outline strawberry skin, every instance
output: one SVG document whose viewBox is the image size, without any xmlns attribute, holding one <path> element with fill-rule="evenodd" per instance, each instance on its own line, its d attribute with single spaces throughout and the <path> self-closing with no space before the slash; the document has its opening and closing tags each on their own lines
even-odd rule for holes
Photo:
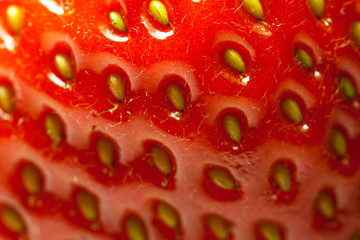
<svg viewBox="0 0 360 240">
<path fill-rule="evenodd" d="M 315 239 L 354 240 L 360 238 L 360 60 L 360 0 L 301 0 L 291 1 L 235 0 L 210 1 L 200 0 L 131 0 L 27 0 L 0 1 L 0 239 L 126 239 L 130 240 L 161 239 L 231 239 L 286 240 Z"/>
</svg>

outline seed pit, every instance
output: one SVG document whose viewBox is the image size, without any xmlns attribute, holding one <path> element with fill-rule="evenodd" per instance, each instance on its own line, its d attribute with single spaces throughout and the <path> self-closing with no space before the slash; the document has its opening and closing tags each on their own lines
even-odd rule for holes
<svg viewBox="0 0 360 240">
<path fill-rule="evenodd" d="M 52 141 L 54 146 L 57 146 L 65 137 L 64 125 L 62 121 L 58 115 L 54 113 L 51 113 L 47 115 L 44 120 L 44 127 L 48 136 Z"/>
<path fill-rule="evenodd" d="M 133 214 L 126 216 L 124 223 L 124 227 L 125 233 L 128 239 L 131 240 L 145 240 L 147 239 L 147 235 L 146 230 L 144 224 L 141 219 L 137 216 Z"/>
<path fill-rule="evenodd" d="M 25 163 L 21 170 L 21 180 L 24 187 L 27 192 L 32 195 L 36 195 L 40 193 L 43 189 L 43 183 L 44 181 L 43 176 L 41 172 L 38 167 L 37 167 L 33 164 L 29 163 Z"/>
<path fill-rule="evenodd" d="M 14 33 L 19 33 L 21 30 L 23 26 L 25 17 L 25 13 L 23 9 L 20 7 L 16 5 L 11 5 L 7 8 L 6 13 L 6 18 L 9 25 L 11 29 Z"/>
<path fill-rule="evenodd" d="M 26 226 L 22 218 L 16 210 L 12 207 L 7 205 L 3 205 L 1 208 L 1 221 L 4 226 L 9 230 L 15 233 L 20 234 L 24 234 L 26 231 Z"/>
<path fill-rule="evenodd" d="M 214 214 L 210 214 L 210 215 L 205 216 L 206 229 L 208 229 L 209 233 L 217 239 L 222 240 L 229 239 L 229 238 L 231 234 L 230 226 L 229 222 L 222 217 L 218 215 Z"/>
<path fill-rule="evenodd" d="M 96 197 L 91 193 L 84 189 L 78 189 L 75 193 L 75 200 L 78 210 L 82 217 L 88 221 L 97 221 L 99 216 L 98 203 L 98 201 Z"/>
<path fill-rule="evenodd" d="M 168 26 L 169 24 L 169 19 L 167 10 L 164 4 L 160 1 L 156 0 L 152 0 L 149 4 L 148 9 L 149 14 L 153 17 L 156 21 L 165 26 Z"/>
<path fill-rule="evenodd" d="M 14 111 L 15 103 L 15 96 L 13 88 L 9 85 L 5 84 L 1 84 L 0 87 L 0 106 L 4 112 L 11 113 Z"/>
</svg>

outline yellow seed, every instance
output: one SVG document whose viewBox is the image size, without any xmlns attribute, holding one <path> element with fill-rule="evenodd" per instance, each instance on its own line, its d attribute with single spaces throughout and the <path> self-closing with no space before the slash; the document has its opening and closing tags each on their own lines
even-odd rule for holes
<svg viewBox="0 0 360 240">
<path fill-rule="evenodd" d="M 56 54 L 54 61 L 55 66 L 59 73 L 65 78 L 69 80 L 71 80 L 73 77 L 73 69 L 72 62 L 71 58 L 67 55 L 63 54 Z"/>
<path fill-rule="evenodd" d="M 7 9 L 6 13 L 6 17 L 9 24 L 11 28 L 15 33 L 19 33 L 22 27 L 24 22 L 25 14 L 23 9 L 16 5 L 10 5 Z"/>
<path fill-rule="evenodd" d="M 360 45 L 360 21 L 354 21 L 351 25 L 350 29 L 350 33 L 352 38 L 359 47 Z"/>
<path fill-rule="evenodd" d="M 48 114 L 45 119 L 44 124 L 46 131 L 47 134 L 52 141 L 55 146 L 64 138 L 64 129 L 63 124 L 57 115 L 53 114 Z"/>
<path fill-rule="evenodd" d="M 216 185 L 221 188 L 228 190 L 231 190 L 235 188 L 236 187 L 234 182 L 231 176 L 224 170 L 220 168 L 212 168 L 209 172 L 209 176 L 211 181 Z"/>
<path fill-rule="evenodd" d="M 7 86 L 3 85 L 1 86 L 0 87 L 0 106 L 4 111 L 9 113 L 13 112 L 14 108 L 14 104 L 15 100 L 14 94 L 12 88 L 11 88 Z"/>
<path fill-rule="evenodd" d="M 131 218 L 127 219 L 125 226 L 127 235 L 129 239 L 130 240 L 146 240 L 146 235 L 145 230 L 142 223 L 141 222 L 137 217 L 129 217 Z"/>
<path fill-rule="evenodd" d="M 158 146 L 154 146 L 151 150 L 151 155 L 153 162 L 154 160 L 155 165 L 158 169 L 158 170 L 166 175 L 170 174 L 171 170 L 171 164 L 167 151 L 163 148 Z"/>
<path fill-rule="evenodd" d="M 318 197 L 316 201 L 316 207 L 325 218 L 330 219 L 334 217 L 335 213 L 335 209 L 333 201 L 329 194 L 325 193 L 326 192 L 321 192 Z"/>
<path fill-rule="evenodd" d="M 228 66 L 234 69 L 240 73 L 243 73 L 245 70 L 245 65 L 242 58 L 238 52 L 236 50 L 232 49 L 227 49 L 224 53 L 223 57 L 225 61 Z"/>
<path fill-rule="evenodd" d="M 152 0 L 149 5 L 149 14 L 156 20 L 161 24 L 166 26 L 169 25 L 169 20 L 167 11 L 165 5 L 160 1 L 156 0 Z"/>
<path fill-rule="evenodd" d="M 242 0 L 242 2 L 243 6 L 246 11 L 257 19 L 260 20 L 261 20 L 265 17 L 262 15 L 264 15 L 262 6 L 259 0 Z"/>
<path fill-rule="evenodd" d="M 125 82 L 123 78 L 120 75 L 116 74 L 110 74 L 108 78 L 108 87 L 114 97 L 120 101 L 122 101 L 125 97 Z"/>
<path fill-rule="evenodd" d="M 311 57 L 305 50 L 301 49 L 297 49 L 296 52 L 296 57 L 299 62 L 300 65 L 310 71 L 312 69 L 313 65 L 313 61 Z"/>
<path fill-rule="evenodd" d="M 275 224 L 268 222 L 262 222 L 259 227 L 260 233 L 265 240 L 280 240 L 282 239 L 281 234 L 278 228 Z"/>
<path fill-rule="evenodd" d="M 356 92 L 355 88 L 352 82 L 346 77 L 340 77 L 340 79 L 339 86 L 342 93 L 347 99 L 351 100 L 355 98 Z"/>
<path fill-rule="evenodd" d="M 307 0 L 309 6 L 314 15 L 318 18 L 321 18 L 323 16 L 324 12 L 324 0 Z"/>
<path fill-rule="evenodd" d="M 90 221 L 94 221 L 98 219 L 98 208 L 96 199 L 93 195 L 86 191 L 82 190 L 83 191 L 78 192 L 76 196 L 76 201 L 78 208 L 80 212 L 84 218 Z"/>
<path fill-rule="evenodd" d="M 33 165 L 27 164 L 29 165 L 24 166 L 21 172 L 22 182 L 25 188 L 28 192 L 29 193 L 35 195 L 39 193 L 42 189 L 43 188 L 42 183 L 42 175 L 39 169 Z"/>
<path fill-rule="evenodd" d="M 356 234 L 352 236 L 349 240 L 360 240 L 360 236 Z"/>
<path fill-rule="evenodd" d="M 112 142 L 108 139 L 104 137 L 103 137 L 99 139 L 97 143 L 97 154 L 101 162 L 105 165 L 112 168 L 114 165 L 114 146 Z"/>
<path fill-rule="evenodd" d="M 113 11 L 109 13 L 109 18 L 113 26 L 118 30 L 122 32 L 125 32 L 127 29 L 122 17 L 119 12 Z"/>
<path fill-rule="evenodd" d="M 294 100 L 290 98 L 285 98 L 282 102 L 281 106 L 283 114 L 296 123 L 301 123 L 302 121 L 302 115 L 301 110 L 297 102 Z"/>
<path fill-rule="evenodd" d="M 26 232 L 26 227 L 24 222 L 20 215 L 19 215 L 15 209 L 9 206 L 4 206 L 1 211 L 1 220 L 5 227 L 7 227 L 10 231 L 21 234 Z"/>
<path fill-rule="evenodd" d="M 331 134 L 330 135 L 329 143 L 330 147 L 335 154 L 340 158 L 342 158 L 346 155 L 347 151 L 347 142 L 345 137 L 340 131 L 336 130 L 332 130 Z"/>
<path fill-rule="evenodd" d="M 224 116 L 222 123 L 222 125 L 225 130 L 231 139 L 236 142 L 239 142 L 241 138 L 241 131 L 240 124 L 238 120 L 235 116 L 228 114 Z"/>
<path fill-rule="evenodd" d="M 157 214 L 159 218 L 164 224 L 170 228 L 174 228 L 178 227 L 178 217 L 176 212 L 172 207 L 165 203 L 162 202 L 158 204 L 157 209 Z"/>
<path fill-rule="evenodd" d="M 226 222 L 222 217 L 215 215 L 209 215 L 207 219 L 207 224 L 209 228 L 215 237 L 219 239 L 228 239 L 230 232 L 230 230 Z"/>
<path fill-rule="evenodd" d="M 290 190 L 291 186 L 291 178 L 290 173 L 287 167 L 283 164 L 280 164 L 276 165 L 272 173 L 272 175 L 276 183 L 280 188 L 282 191 L 287 192 Z"/>
<path fill-rule="evenodd" d="M 166 91 L 167 95 L 168 98 L 175 108 L 180 111 L 183 111 L 185 107 L 185 103 L 183 90 L 177 85 L 175 84 L 169 84 Z"/>
</svg>

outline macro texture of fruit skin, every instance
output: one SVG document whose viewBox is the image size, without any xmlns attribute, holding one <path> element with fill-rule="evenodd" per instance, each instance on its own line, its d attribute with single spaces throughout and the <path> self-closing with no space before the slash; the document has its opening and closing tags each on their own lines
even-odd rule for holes
<svg viewBox="0 0 360 240">
<path fill-rule="evenodd" d="M 360 229 L 360 0 L 181 0 L 0 0 L 0 239 L 60 240 L 65 239 L 179 239 L 330 240 L 359 239 Z"/>
</svg>

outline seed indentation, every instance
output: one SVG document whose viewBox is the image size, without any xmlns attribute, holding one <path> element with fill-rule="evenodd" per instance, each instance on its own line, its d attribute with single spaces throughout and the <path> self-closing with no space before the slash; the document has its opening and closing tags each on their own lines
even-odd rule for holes
<svg viewBox="0 0 360 240">
<path fill-rule="evenodd" d="M 165 149 L 159 146 L 155 146 L 151 148 L 151 156 L 154 163 L 158 170 L 166 175 L 169 175 L 171 171 L 171 164 L 168 153 L 167 152 Z"/>
<path fill-rule="evenodd" d="M 225 240 L 223 239 L 228 239 L 230 233 L 230 229 L 228 225 L 225 220 L 221 217 L 217 215 L 211 215 L 207 217 L 207 224 L 210 230 L 214 236 L 218 239 Z"/>
<path fill-rule="evenodd" d="M 50 115 L 47 115 L 44 121 L 44 124 L 46 132 L 48 136 L 52 141 L 55 146 L 64 138 L 64 129 L 63 124 L 59 117 L 57 115 L 53 114 L 48 114 Z"/>
<path fill-rule="evenodd" d="M 0 87 L 0 107 L 6 112 L 10 113 L 14 111 L 14 107 L 15 97 L 12 88 L 8 87 L 10 86 L 3 85 L 1 86 Z"/>
<path fill-rule="evenodd" d="M 235 142 L 239 142 L 241 138 L 241 129 L 240 124 L 238 118 L 233 115 L 229 114 L 228 114 L 224 116 L 222 123 L 222 125 L 229 137 Z"/>
<path fill-rule="evenodd" d="M 110 74 L 108 78 L 108 87 L 114 97 L 120 101 L 122 101 L 125 97 L 125 82 L 123 78 L 118 74 L 113 74 Z"/>
<path fill-rule="evenodd" d="M 183 111 L 185 107 L 185 103 L 184 94 L 183 90 L 178 85 L 174 84 L 169 84 L 166 90 L 167 97 L 176 109 L 180 111 Z"/>
<path fill-rule="evenodd" d="M 160 202 L 157 207 L 157 213 L 158 217 L 164 224 L 170 228 L 177 228 L 179 223 L 178 216 L 174 208 L 163 202 Z"/>
<path fill-rule="evenodd" d="M 314 15 L 318 18 L 321 18 L 323 16 L 324 12 L 324 7 L 325 5 L 324 0 L 307 0 L 309 6 Z"/>
<path fill-rule="evenodd" d="M 230 67 L 234 69 L 240 73 L 243 73 L 245 70 L 245 64 L 240 54 L 234 49 L 227 49 L 224 53 L 223 57 L 226 64 Z"/>
<path fill-rule="evenodd" d="M 96 221 L 98 218 L 98 210 L 97 201 L 95 197 L 91 194 L 83 189 L 76 194 L 76 201 L 78 208 L 80 212 L 84 218 L 90 221 Z"/>
<path fill-rule="evenodd" d="M 310 71 L 312 69 L 313 65 L 313 61 L 311 57 L 305 50 L 301 49 L 297 49 L 295 55 L 301 66 Z"/>
<path fill-rule="evenodd" d="M 291 120 L 296 123 L 301 123 L 302 121 L 302 113 L 300 108 L 297 102 L 294 100 L 290 98 L 286 98 L 282 100 L 281 106 L 283 114 L 289 118 Z"/>
<path fill-rule="evenodd" d="M 152 0 L 149 5 L 149 6 L 148 10 L 150 15 L 157 21 L 161 24 L 165 26 L 168 26 L 169 24 L 169 20 L 167 10 L 164 4 L 160 1 L 156 0 Z"/>
<path fill-rule="evenodd" d="M 9 206 L 4 206 L 1 210 L 1 220 L 5 227 L 6 226 L 10 231 L 21 234 L 26 232 L 26 227 L 24 222 L 22 218 L 15 209 Z"/>
<path fill-rule="evenodd" d="M 96 146 L 97 150 L 97 154 L 101 162 L 105 165 L 111 168 L 114 166 L 114 160 L 115 150 L 112 141 L 107 138 L 103 137 L 101 137 L 98 141 Z"/>
<path fill-rule="evenodd" d="M 291 186 L 291 178 L 289 170 L 284 164 L 277 164 L 274 168 L 272 174 L 273 177 L 277 186 L 284 192 L 288 192 L 290 190 Z"/>
<path fill-rule="evenodd" d="M 351 25 L 350 29 L 350 33 L 352 38 L 359 47 L 360 45 L 360 21 L 354 21 Z"/>
<path fill-rule="evenodd" d="M 42 191 L 43 186 L 42 185 L 42 175 L 39 169 L 35 166 L 31 164 L 28 164 L 22 168 L 21 175 L 23 185 L 29 194 L 35 195 Z"/>
<path fill-rule="evenodd" d="M 235 182 L 228 172 L 221 168 L 213 167 L 215 168 L 210 169 L 209 174 L 210 179 L 214 184 L 223 189 L 228 190 L 232 190 L 232 189 L 236 188 Z"/>
<path fill-rule="evenodd" d="M 355 98 L 356 94 L 355 86 L 354 85 L 351 81 L 351 80 L 346 77 L 340 77 L 339 86 L 342 93 L 347 99 L 352 100 Z"/>
<path fill-rule="evenodd" d="M 6 17 L 9 24 L 11 28 L 15 33 L 19 33 L 22 28 L 24 21 L 25 15 L 24 10 L 20 7 L 16 5 L 11 5 L 7 8 L 6 13 Z"/>
<path fill-rule="evenodd" d="M 318 196 L 316 200 L 316 206 L 318 210 L 324 217 L 328 219 L 332 219 L 333 218 L 335 214 L 335 210 L 334 203 L 331 197 L 328 193 L 324 192 L 321 192 Z"/>
<path fill-rule="evenodd" d="M 347 151 L 347 142 L 345 137 L 342 132 L 337 130 L 333 129 L 330 134 L 329 143 L 331 149 L 339 158 L 343 158 L 346 155 Z"/>
<path fill-rule="evenodd" d="M 109 13 L 109 18 L 113 26 L 118 30 L 122 32 L 128 31 L 127 30 L 127 28 L 124 22 L 123 18 L 119 12 L 113 11 Z"/>
<path fill-rule="evenodd" d="M 264 17 L 263 9 L 261 4 L 259 0 L 242 0 L 242 5 L 246 11 L 257 19 L 260 20 L 262 20 Z"/>
<path fill-rule="evenodd" d="M 281 234 L 279 228 L 274 224 L 270 222 L 264 222 L 259 225 L 259 229 L 260 233 L 265 240 L 282 240 Z"/>
<path fill-rule="evenodd" d="M 68 80 L 71 80 L 73 77 L 73 67 L 71 58 L 68 55 L 64 54 L 56 54 L 54 59 L 54 63 L 56 68 L 60 74 L 62 76 Z"/>
<path fill-rule="evenodd" d="M 134 216 L 132 216 L 126 220 L 125 227 L 126 233 L 129 239 L 130 240 L 146 240 L 146 233 L 143 225 L 140 219 Z"/>
</svg>

